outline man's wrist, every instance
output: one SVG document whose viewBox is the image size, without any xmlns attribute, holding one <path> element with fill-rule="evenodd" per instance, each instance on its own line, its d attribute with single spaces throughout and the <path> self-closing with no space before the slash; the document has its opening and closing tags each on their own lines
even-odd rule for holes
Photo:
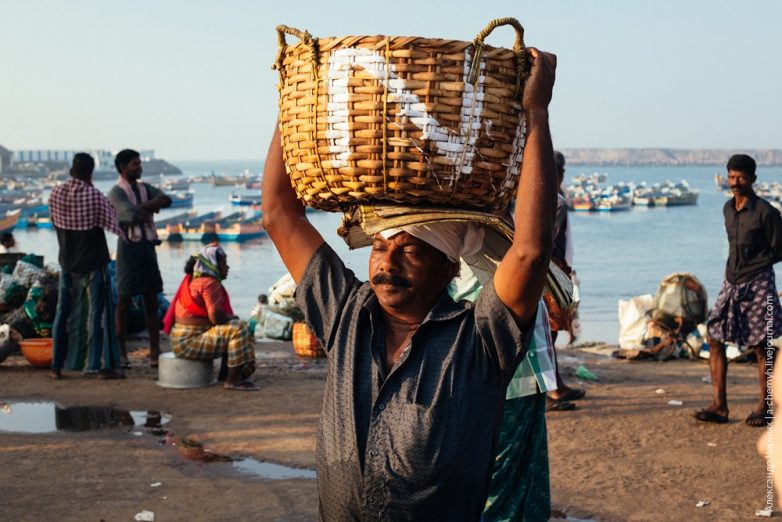
<svg viewBox="0 0 782 522">
<path fill-rule="evenodd" d="M 525 110 L 525 116 L 528 128 L 535 124 L 544 123 L 548 123 L 549 114 L 547 108 L 537 108 L 533 109 Z"/>
</svg>

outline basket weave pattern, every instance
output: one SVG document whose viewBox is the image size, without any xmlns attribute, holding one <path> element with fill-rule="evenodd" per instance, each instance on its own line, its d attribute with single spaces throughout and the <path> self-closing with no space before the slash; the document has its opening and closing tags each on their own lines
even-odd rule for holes
<svg viewBox="0 0 782 522">
<path fill-rule="evenodd" d="M 295 354 L 301 357 L 325 357 L 325 353 L 318 340 L 306 323 L 302 322 L 297 322 L 293 324 L 292 337 L 292 342 Z"/>
<path fill-rule="evenodd" d="M 280 131 L 286 168 L 299 198 L 307 205 L 324 210 L 343 210 L 359 203 L 383 201 L 493 210 L 505 207 L 514 194 L 518 180 L 526 130 L 520 97 L 525 61 L 521 26 L 513 19 L 493 21 L 473 42 L 409 37 L 364 36 L 316 39 L 307 34 L 282 26 L 278 27 L 280 48 L 277 64 L 280 74 Z M 518 33 L 514 50 L 484 46 L 483 39 L 498 25 L 512 24 Z M 288 46 L 285 41 L 285 33 L 301 37 L 301 42 Z"/>
</svg>

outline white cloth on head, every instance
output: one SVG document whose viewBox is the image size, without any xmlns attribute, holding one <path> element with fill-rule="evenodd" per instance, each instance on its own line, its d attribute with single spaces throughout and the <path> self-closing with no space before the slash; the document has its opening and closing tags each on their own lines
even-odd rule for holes
<svg viewBox="0 0 782 522">
<path fill-rule="evenodd" d="M 425 242 L 445 254 L 451 262 L 457 262 L 461 257 L 475 255 L 483 247 L 484 231 L 480 225 L 473 223 L 452 221 L 450 222 L 433 222 L 422 224 L 407 225 L 397 228 L 389 228 L 379 233 L 387 240 L 399 233 L 405 232 Z"/>
</svg>

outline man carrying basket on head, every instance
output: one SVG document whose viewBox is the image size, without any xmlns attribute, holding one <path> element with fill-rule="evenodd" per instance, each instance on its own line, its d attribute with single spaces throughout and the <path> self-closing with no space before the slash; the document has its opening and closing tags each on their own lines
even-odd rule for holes
<svg viewBox="0 0 782 522">
<path fill-rule="evenodd" d="M 360 283 L 308 221 L 285 173 L 278 129 L 274 134 L 264 170 L 263 223 L 297 285 L 296 299 L 327 354 L 329 367 L 317 441 L 317 468 L 321 518 L 325 520 L 386 519 L 443 520 L 479 520 L 483 511 L 506 387 L 527 350 L 527 340 L 537 312 L 550 258 L 557 185 L 548 118 L 557 57 L 529 48 L 532 67 L 524 89 L 523 102 L 528 131 L 518 192 L 513 243 L 474 305 L 454 302 L 446 293 L 446 285 L 458 272 L 458 259 L 470 225 L 439 227 L 437 222 L 420 229 L 387 230 L 374 236 L 369 261 L 370 282 Z"/>
</svg>

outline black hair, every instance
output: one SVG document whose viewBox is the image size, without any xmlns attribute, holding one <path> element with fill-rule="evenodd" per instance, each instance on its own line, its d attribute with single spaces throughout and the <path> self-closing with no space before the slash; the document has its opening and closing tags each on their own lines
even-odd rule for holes
<svg viewBox="0 0 782 522">
<path fill-rule="evenodd" d="M 564 168 L 566 164 L 566 160 L 564 154 L 558 151 L 555 151 L 554 154 L 555 161 L 557 169 L 559 170 Z"/>
<path fill-rule="evenodd" d="M 185 264 L 185 266 L 184 270 L 186 274 L 193 275 L 194 267 L 198 259 L 198 255 L 194 255 L 189 257 Z"/>
<path fill-rule="evenodd" d="M 730 171 L 742 172 L 751 178 L 753 182 L 756 178 L 756 163 L 754 159 L 746 154 L 735 154 L 727 161 L 727 170 Z"/>
<path fill-rule="evenodd" d="M 119 173 L 122 169 L 136 157 L 140 157 L 140 153 L 134 150 L 130 149 L 123 149 L 116 155 L 114 163 L 116 168 Z"/>
<path fill-rule="evenodd" d="M 10 232 L 5 232 L 0 235 L 0 243 L 5 243 L 9 241 L 14 241 L 14 237 L 12 233 Z"/>
<path fill-rule="evenodd" d="M 72 162 L 71 173 L 72 176 L 82 179 L 90 177 L 94 171 L 95 163 L 94 159 L 87 153 L 80 152 L 74 155 Z"/>
<path fill-rule="evenodd" d="M 260 294 L 258 297 L 258 303 L 261 304 L 268 304 L 268 298 L 266 294 Z"/>
</svg>

